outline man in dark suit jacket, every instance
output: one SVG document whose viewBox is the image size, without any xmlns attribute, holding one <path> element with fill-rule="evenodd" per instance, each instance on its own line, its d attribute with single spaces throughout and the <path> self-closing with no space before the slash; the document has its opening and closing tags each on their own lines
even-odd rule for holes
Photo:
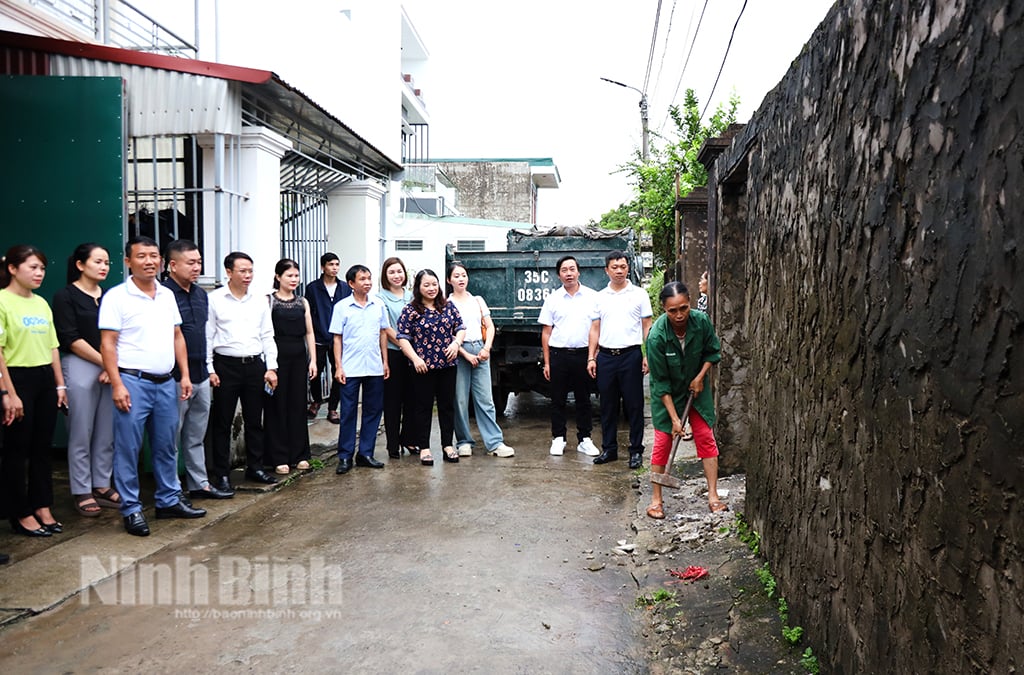
<svg viewBox="0 0 1024 675">
<path fill-rule="evenodd" d="M 322 274 L 318 279 L 309 283 L 305 290 L 305 297 L 309 304 L 315 337 L 318 372 L 326 377 L 325 364 L 330 358 L 331 372 L 326 381 L 330 384 L 327 419 L 331 423 L 338 424 L 340 419 L 338 408 L 340 397 L 340 385 L 335 379 L 334 374 L 337 370 L 333 350 L 333 337 L 329 330 L 335 304 L 351 294 L 351 290 L 347 283 L 339 283 L 338 276 L 340 265 L 339 257 L 331 251 L 322 255 L 320 259 Z M 309 418 L 315 418 L 323 401 L 323 377 L 316 377 L 310 383 L 311 404 L 309 408 Z"/>
</svg>

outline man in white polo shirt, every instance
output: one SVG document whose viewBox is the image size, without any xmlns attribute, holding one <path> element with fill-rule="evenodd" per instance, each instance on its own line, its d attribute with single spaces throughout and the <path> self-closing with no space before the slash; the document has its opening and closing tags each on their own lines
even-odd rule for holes
<svg viewBox="0 0 1024 675">
<path fill-rule="evenodd" d="M 562 455 L 566 446 L 567 427 L 565 411 L 568 391 L 574 391 L 576 411 L 577 450 L 591 457 L 601 454 L 590 438 L 592 426 L 592 410 L 590 400 L 590 380 L 587 370 L 588 341 L 592 315 L 596 299 L 596 292 L 580 283 L 578 261 L 570 254 L 559 259 L 555 269 L 564 286 L 552 292 L 545 300 L 538 321 L 543 326 L 541 340 L 544 363 L 543 375 L 550 383 L 552 441 L 550 455 Z"/>
<path fill-rule="evenodd" d="M 644 402 L 643 377 L 647 370 L 647 363 L 640 346 L 646 339 L 652 324 L 652 308 L 647 292 L 629 282 L 629 262 L 624 252 L 616 250 L 605 256 L 609 284 L 598 295 L 589 335 L 588 373 L 596 379 L 601 399 L 602 453 L 593 460 L 596 465 L 618 460 L 617 430 L 619 413 L 619 402 L 621 397 L 629 422 L 629 469 L 640 468 L 643 460 Z"/>
<path fill-rule="evenodd" d="M 156 518 L 197 518 L 206 515 L 206 510 L 193 508 L 181 500 L 181 489 L 177 470 L 178 386 L 171 374 L 176 361 L 182 375 L 181 400 L 192 395 L 186 344 L 180 328 L 181 321 L 174 295 L 156 280 L 162 261 L 157 242 L 147 237 L 136 236 L 126 244 L 126 262 L 132 276 L 105 294 L 99 310 L 98 325 L 101 331 L 101 353 L 104 369 L 110 379 L 114 407 L 114 484 L 122 499 L 121 510 L 126 531 L 135 536 L 149 536 L 150 530 L 142 512 L 138 465 L 144 430 L 148 431 L 156 487 Z"/>
</svg>

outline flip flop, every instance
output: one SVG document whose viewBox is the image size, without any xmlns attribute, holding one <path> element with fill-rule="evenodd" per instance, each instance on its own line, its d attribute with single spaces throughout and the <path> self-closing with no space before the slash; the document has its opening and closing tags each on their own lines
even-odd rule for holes
<svg viewBox="0 0 1024 675">
<path fill-rule="evenodd" d="M 653 503 L 647 510 L 646 512 L 648 516 L 654 519 L 664 519 L 665 517 L 662 504 L 653 505 Z"/>
<path fill-rule="evenodd" d="M 119 509 L 121 505 L 121 499 L 119 494 L 112 488 L 105 488 L 101 489 L 93 488 L 92 495 L 96 502 L 102 507 L 106 508 Z"/>
<path fill-rule="evenodd" d="M 100 506 L 92 494 L 86 494 L 82 495 L 74 495 L 74 508 L 79 514 L 85 517 L 95 517 L 99 516 L 102 510 Z"/>
<path fill-rule="evenodd" d="M 709 511 L 713 513 L 717 513 L 722 512 L 729 511 L 728 505 L 720 501 L 709 502 Z"/>
</svg>

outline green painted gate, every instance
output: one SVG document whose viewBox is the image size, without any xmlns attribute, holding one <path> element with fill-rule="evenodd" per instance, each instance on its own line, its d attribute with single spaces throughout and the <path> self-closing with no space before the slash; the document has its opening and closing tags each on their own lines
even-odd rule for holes
<svg viewBox="0 0 1024 675">
<path fill-rule="evenodd" d="M 41 294 L 50 302 L 55 291 L 66 285 L 66 260 L 78 244 L 91 240 L 108 248 L 112 263 L 107 288 L 124 279 L 123 252 L 125 214 L 123 185 L 125 121 L 123 87 L 121 78 L 27 76 L 0 76 L 0 104 L 3 108 L 0 135 L 0 250 L 5 251 L 14 244 L 34 244 L 48 256 L 49 263 Z"/>
</svg>

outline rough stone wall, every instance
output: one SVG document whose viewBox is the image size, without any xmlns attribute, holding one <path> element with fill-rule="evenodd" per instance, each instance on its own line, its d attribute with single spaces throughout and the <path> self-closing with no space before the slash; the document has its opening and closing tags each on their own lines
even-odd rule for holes
<svg viewBox="0 0 1024 675">
<path fill-rule="evenodd" d="M 744 199 L 736 199 L 734 186 L 719 183 L 709 226 L 743 255 L 717 255 L 715 274 L 747 280 L 716 289 L 718 331 L 746 350 L 745 379 L 725 382 L 731 358 L 723 358 L 720 398 L 742 397 L 749 424 L 743 453 L 748 475 L 748 512 L 789 603 L 791 625 L 802 625 L 829 673 L 1017 672 L 1024 667 L 1024 244 L 1024 3 L 1001 0 L 844 1 L 835 6 L 786 75 L 717 164 L 717 177 L 745 164 Z"/>
<path fill-rule="evenodd" d="M 448 175 L 459 191 L 459 210 L 466 217 L 529 223 L 534 223 L 534 190 L 529 162 L 442 162 L 440 167 Z"/>
</svg>

